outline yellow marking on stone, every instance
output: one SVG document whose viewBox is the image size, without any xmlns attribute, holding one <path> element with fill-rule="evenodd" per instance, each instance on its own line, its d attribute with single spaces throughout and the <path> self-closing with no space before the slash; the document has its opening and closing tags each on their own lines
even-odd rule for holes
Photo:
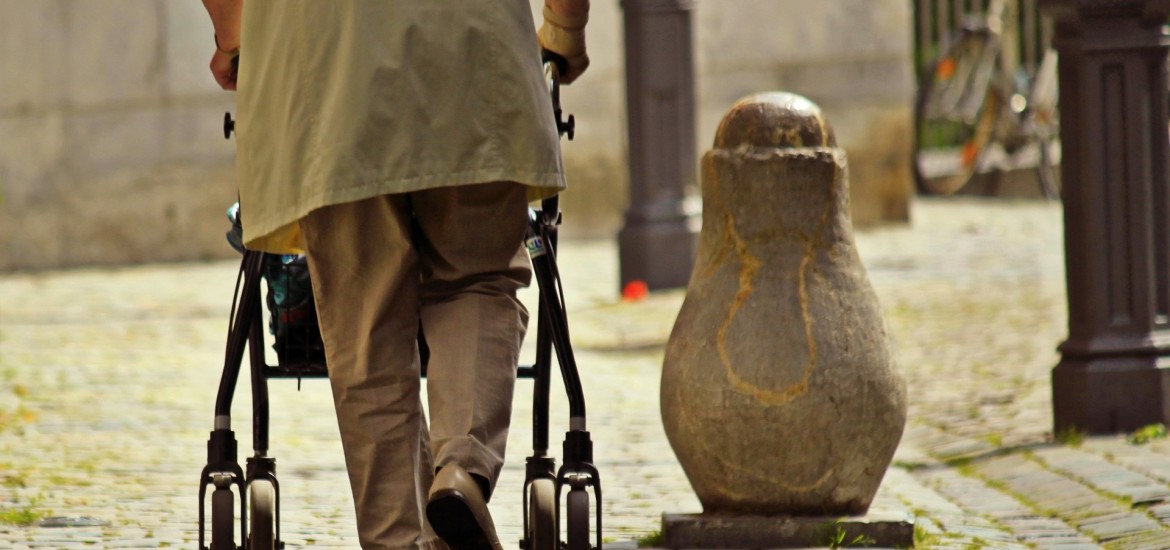
<svg viewBox="0 0 1170 550">
<path fill-rule="evenodd" d="M 678 407 L 678 417 L 685 426 L 684 431 L 690 435 L 687 442 L 695 444 L 691 448 L 700 450 L 706 457 L 717 462 L 727 470 L 736 472 L 740 476 L 758 480 L 773 487 L 779 486 L 789 491 L 799 493 L 805 493 L 817 490 L 836 475 L 836 468 L 829 468 L 814 481 L 804 484 L 791 483 L 792 472 L 787 470 L 783 471 L 776 471 L 774 476 L 768 474 L 774 470 L 761 470 L 743 466 L 729 460 L 726 448 L 713 448 L 705 437 L 699 436 L 702 432 L 696 429 L 694 420 L 692 420 L 689 407 Z M 682 402 L 682 385 L 675 387 L 675 403 Z"/>
<path fill-rule="evenodd" d="M 818 125 L 822 139 L 821 147 L 829 147 L 829 134 L 828 127 L 823 116 L 823 112 L 818 109 L 813 109 L 814 113 L 818 123 Z"/>
<path fill-rule="evenodd" d="M 797 386 L 802 394 L 807 392 L 811 376 L 816 367 L 818 358 L 818 352 L 813 330 L 813 321 L 810 311 L 808 288 L 808 275 L 810 268 L 814 267 L 813 261 L 816 253 L 813 239 L 808 239 L 804 256 L 801 261 L 798 277 L 798 291 L 802 321 L 804 326 L 808 352 L 808 360 L 801 381 Z"/>
<path fill-rule="evenodd" d="M 726 338 L 732 322 L 743 305 L 754 291 L 753 279 L 764 263 L 750 251 L 748 245 L 738 233 L 733 219 L 729 213 L 724 214 L 725 232 L 740 260 L 739 285 L 727 315 L 716 334 L 717 351 L 733 391 L 752 397 L 762 404 L 770 406 L 783 406 L 808 393 L 811 377 L 817 366 L 818 360 L 817 346 L 813 330 L 808 291 L 808 272 L 815 267 L 814 260 L 819 240 L 829 220 L 836 198 L 831 196 L 827 201 L 813 236 L 805 237 L 805 251 L 798 270 L 798 293 L 808 352 L 808 360 L 799 382 L 791 384 L 780 390 L 762 388 L 746 380 L 736 372 L 726 345 Z M 836 193 L 836 186 L 830 186 L 831 192 Z"/>
<path fill-rule="evenodd" d="M 697 271 L 699 280 L 704 281 L 714 276 L 726 261 L 730 246 L 723 239 L 712 245 L 709 253 L 701 255 L 699 260 L 703 262 L 702 268 Z M 705 208 L 712 210 L 720 209 L 719 212 L 724 212 L 718 189 L 719 181 L 717 172 L 714 168 L 713 162 L 704 162 L 705 179 L 712 192 L 708 194 L 713 198 Z"/>
<path fill-rule="evenodd" d="M 727 316 L 717 332 L 716 341 L 719 356 L 731 386 L 734 391 L 751 397 L 762 404 L 770 406 L 782 406 L 807 393 L 811 376 L 816 364 L 816 347 L 812 337 L 811 320 L 808 308 L 805 274 L 812 256 L 806 252 L 806 257 L 801 264 L 799 278 L 801 313 L 809 346 L 809 360 L 800 382 L 788 386 L 778 391 L 759 387 L 746 380 L 737 373 L 727 350 L 726 339 L 731 324 L 741 308 L 754 291 L 753 279 L 763 265 L 762 261 L 750 252 L 747 244 L 738 233 L 730 215 L 725 215 L 725 230 L 733 245 L 741 265 L 738 278 L 738 287 Z"/>
</svg>

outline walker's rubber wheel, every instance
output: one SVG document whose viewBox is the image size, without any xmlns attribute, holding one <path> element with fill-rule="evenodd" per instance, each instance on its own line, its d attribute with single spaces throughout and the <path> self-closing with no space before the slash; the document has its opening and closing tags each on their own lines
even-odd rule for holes
<svg viewBox="0 0 1170 550">
<path fill-rule="evenodd" d="M 275 529 L 275 512 L 276 494 L 274 484 L 269 479 L 255 479 L 249 486 L 249 521 L 250 525 L 248 550 L 276 550 Z"/>
<path fill-rule="evenodd" d="M 526 536 L 529 544 L 527 550 L 558 550 L 557 532 L 556 503 L 556 490 L 554 481 L 546 478 L 535 479 L 530 485 L 529 490 L 528 530 Z"/>
<path fill-rule="evenodd" d="M 591 550 L 589 535 L 590 528 L 589 497 L 587 492 L 583 489 L 574 489 L 569 492 L 567 499 L 567 550 Z"/>
<path fill-rule="evenodd" d="M 230 489 L 219 488 L 213 492 L 211 510 L 211 537 L 210 550 L 237 550 L 234 539 L 235 529 L 235 522 L 234 505 L 236 497 Z"/>
</svg>

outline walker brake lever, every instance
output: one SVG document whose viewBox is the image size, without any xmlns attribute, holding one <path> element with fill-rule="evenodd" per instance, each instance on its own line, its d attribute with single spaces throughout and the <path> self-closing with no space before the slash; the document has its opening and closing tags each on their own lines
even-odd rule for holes
<svg viewBox="0 0 1170 550">
<path fill-rule="evenodd" d="M 225 139 L 230 139 L 231 134 L 235 129 L 235 122 L 232 118 L 230 112 L 225 112 L 224 118 L 223 129 Z"/>
</svg>

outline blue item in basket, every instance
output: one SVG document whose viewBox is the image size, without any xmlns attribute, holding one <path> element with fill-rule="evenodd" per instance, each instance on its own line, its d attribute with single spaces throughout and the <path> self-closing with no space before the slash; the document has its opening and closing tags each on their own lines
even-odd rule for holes
<svg viewBox="0 0 1170 550">
<path fill-rule="evenodd" d="M 239 216 L 240 208 L 239 202 L 235 202 L 228 208 L 226 213 L 227 217 L 232 224 L 232 228 L 226 234 L 227 242 L 238 252 L 243 254 L 245 250 L 243 243 L 242 232 L 242 227 Z"/>
<path fill-rule="evenodd" d="M 275 348 L 282 362 L 289 360 L 323 360 L 323 349 L 318 328 L 309 270 L 306 257 L 299 254 L 267 254 L 263 255 L 261 274 L 267 285 L 266 305 L 269 312 L 269 333 L 275 336 Z M 227 217 L 232 223 L 232 228 L 226 235 L 229 244 L 239 252 L 244 253 L 239 203 L 237 202 L 227 209 Z"/>
</svg>

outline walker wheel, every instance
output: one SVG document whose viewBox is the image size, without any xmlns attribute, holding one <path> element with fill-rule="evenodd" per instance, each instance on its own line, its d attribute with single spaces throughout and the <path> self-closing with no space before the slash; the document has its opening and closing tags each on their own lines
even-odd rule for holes
<svg viewBox="0 0 1170 550">
<path fill-rule="evenodd" d="M 249 484 L 249 521 L 250 525 L 248 550 L 277 550 L 275 536 L 275 514 L 276 492 L 273 483 L 267 479 L 256 479 Z"/>
<path fill-rule="evenodd" d="M 525 535 L 528 543 L 527 550 L 557 550 L 558 546 L 557 535 L 556 500 L 555 482 L 551 479 L 545 478 L 538 478 L 529 485 L 528 531 Z"/>
<path fill-rule="evenodd" d="M 237 550 L 234 539 L 235 525 L 235 519 L 234 508 L 235 496 L 229 488 L 218 488 L 212 493 L 211 518 L 211 535 L 210 550 Z"/>
<path fill-rule="evenodd" d="M 589 535 L 590 527 L 589 498 L 587 491 L 582 488 L 575 488 L 569 491 L 567 499 L 567 550 L 591 550 Z"/>
</svg>

